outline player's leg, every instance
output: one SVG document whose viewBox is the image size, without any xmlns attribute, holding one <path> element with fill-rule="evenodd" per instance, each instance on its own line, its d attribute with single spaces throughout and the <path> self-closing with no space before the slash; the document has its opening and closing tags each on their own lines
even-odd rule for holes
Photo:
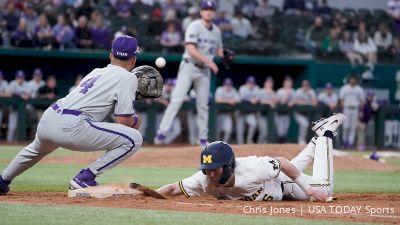
<svg viewBox="0 0 400 225">
<path fill-rule="evenodd" d="M 283 115 L 280 120 L 281 124 L 278 126 L 282 126 L 282 137 L 284 142 L 286 142 L 286 140 L 290 124 L 290 116 L 288 115 Z"/>
<path fill-rule="evenodd" d="M 138 151 L 142 144 L 143 139 L 139 131 L 121 124 L 101 122 L 84 121 L 72 130 L 66 130 L 63 135 L 68 137 L 70 141 L 59 141 L 61 142 L 60 146 L 73 150 L 80 151 L 92 151 L 107 150 L 103 155 L 85 169 L 84 169 L 70 181 L 71 188 L 81 188 L 98 185 L 94 177 L 116 166 L 131 156 Z"/>
<path fill-rule="evenodd" d="M 178 74 L 176 86 L 172 93 L 170 103 L 165 111 L 159 127 L 155 141 L 156 144 L 162 144 L 166 134 L 170 128 L 173 120 L 176 116 L 189 90 L 192 82 L 189 70 L 185 68 L 186 63 L 181 63 Z"/>
<path fill-rule="evenodd" d="M 348 120 L 350 120 L 349 135 L 349 139 L 348 141 L 350 146 L 353 147 L 354 147 L 355 139 L 357 130 L 358 114 L 358 109 L 352 109 L 350 113 L 349 114 Z"/>
<path fill-rule="evenodd" d="M 342 137 L 342 141 L 344 146 L 347 147 L 349 143 L 349 135 L 350 123 L 349 119 L 348 119 L 344 121 L 343 126 L 342 132 L 343 130 Z M 347 118 L 350 118 L 349 111 L 348 107 L 344 107 L 343 112 L 343 113 Z"/>
<path fill-rule="evenodd" d="M 18 117 L 18 111 L 11 109 L 10 108 L 8 122 L 7 138 L 7 142 L 13 142 L 15 139 L 17 125 Z"/>
<path fill-rule="evenodd" d="M 208 139 L 208 124 L 209 108 L 208 104 L 209 100 L 210 84 L 210 77 L 208 76 L 203 75 L 199 77 L 197 77 L 194 81 L 194 88 L 196 95 L 197 123 L 198 128 L 199 132 L 199 139 L 200 145 L 205 145 Z"/>
<path fill-rule="evenodd" d="M 240 111 L 236 111 L 235 113 L 236 121 L 236 134 L 237 144 L 243 144 L 244 142 L 244 135 L 245 119 L 245 115 L 243 115 Z"/>
<path fill-rule="evenodd" d="M 247 136 L 246 139 L 246 143 L 248 144 L 252 144 L 254 143 L 253 139 L 257 128 L 257 121 L 255 113 L 250 113 L 246 115 L 246 122 L 248 126 Z"/>
<path fill-rule="evenodd" d="M 267 117 L 259 113 L 257 116 L 258 128 L 259 132 L 257 142 L 259 144 L 267 143 L 267 136 L 268 128 Z"/>
<path fill-rule="evenodd" d="M 231 115 L 231 114 L 225 114 L 224 117 L 224 121 L 223 125 L 224 135 L 222 140 L 227 143 L 229 143 L 233 128 L 233 123 Z"/>
<path fill-rule="evenodd" d="M 139 112 L 138 113 L 139 117 L 140 115 L 141 120 L 141 124 L 138 130 L 139 130 L 139 131 L 142 135 L 143 138 L 146 139 L 146 133 L 148 121 L 147 120 L 147 112 L 145 111 L 141 111 Z M 147 141 L 149 141 L 148 139 Z"/>
<path fill-rule="evenodd" d="M 315 153 L 315 149 L 317 137 L 313 137 L 307 145 L 296 157 L 291 160 L 291 163 L 301 172 L 303 172 L 309 163 L 313 161 Z"/>
<path fill-rule="evenodd" d="M 222 140 L 222 134 L 225 133 L 224 128 L 225 126 L 223 122 L 224 120 L 224 113 L 218 113 L 216 118 L 217 120 L 215 121 L 220 121 L 219 123 L 222 125 L 217 125 L 216 128 L 216 136 L 217 140 Z"/>
<path fill-rule="evenodd" d="M 165 140 L 165 144 L 169 144 L 173 142 L 181 133 L 181 122 L 179 116 L 177 116 L 173 121 L 170 131 L 167 134 Z"/>
<path fill-rule="evenodd" d="M 295 112 L 294 117 L 299 126 L 298 139 L 298 143 L 300 144 L 304 144 L 307 142 L 305 142 L 307 134 L 307 133 L 309 126 L 309 122 L 306 116 L 296 113 Z"/>
</svg>

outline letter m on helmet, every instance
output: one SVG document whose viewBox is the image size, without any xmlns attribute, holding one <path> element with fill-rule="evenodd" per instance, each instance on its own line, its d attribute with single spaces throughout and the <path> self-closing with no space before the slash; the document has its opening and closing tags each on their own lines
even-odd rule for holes
<svg viewBox="0 0 400 225">
<path fill-rule="evenodd" d="M 202 163 L 204 164 L 208 163 L 206 164 L 211 164 L 212 162 L 212 155 L 203 155 L 203 158 Z"/>
</svg>

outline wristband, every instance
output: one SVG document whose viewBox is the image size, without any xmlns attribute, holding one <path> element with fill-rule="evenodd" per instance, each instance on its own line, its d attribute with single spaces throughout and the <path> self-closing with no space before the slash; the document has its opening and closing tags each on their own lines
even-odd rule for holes
<svg viewBox="0 0 400 225">
<path fill-rule="evenodd" d="M 306 190 L 307 190 L 311 187 L 308 183 L 306 177 L 303 175 L 301 174 L 293 181 L 302 188 L 302 190 L 306 192 Z"/>
<path fill-rule="evenodd" d="M 133 119 L 134 121 L 132 127 L 136 126 L 139 121 L 139 119 L 137 115 L 133 115 Z"/>
</svg>

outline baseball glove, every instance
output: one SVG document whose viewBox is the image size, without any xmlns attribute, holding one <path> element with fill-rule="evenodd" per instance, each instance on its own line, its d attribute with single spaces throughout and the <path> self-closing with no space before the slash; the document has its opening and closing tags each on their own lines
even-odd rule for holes
<svg viewBox="0 0 400 225">
<path fill-rule="evenodd" d="M 222 61 L 226 68 L 227 69 L 229 69 L 229 66 L 234 62 L 235 58 L 235 52 L 229 49 L 223 49 L 223 54 Z"/>
<path fill-rule="evenodd" d="M 132 70 L 132 73 L 138 77 L 138 88 L 136 96 L 136 99 L 140 100 L 144 98 L 157 98 L 161 96 L 162 95 L 163 83 L 163 79 L 160 73 L 154 68 L 150 66 L 144 65 L 145 66 L 140 66 Z"/>
</svg>

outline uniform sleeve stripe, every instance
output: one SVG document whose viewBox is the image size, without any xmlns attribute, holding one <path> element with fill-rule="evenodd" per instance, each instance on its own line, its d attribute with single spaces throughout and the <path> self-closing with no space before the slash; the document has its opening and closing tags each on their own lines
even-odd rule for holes
<svg viewBox="0 0 400 225">
<path fill-rule="evenodd" d="M 179 181 L 179 185 L 180 189 L 187 199 L 188 198 L 191 196 L 186 192 L 186 191 L 183 186 L 183 185 L 182 181 Z"/>
</svg>

